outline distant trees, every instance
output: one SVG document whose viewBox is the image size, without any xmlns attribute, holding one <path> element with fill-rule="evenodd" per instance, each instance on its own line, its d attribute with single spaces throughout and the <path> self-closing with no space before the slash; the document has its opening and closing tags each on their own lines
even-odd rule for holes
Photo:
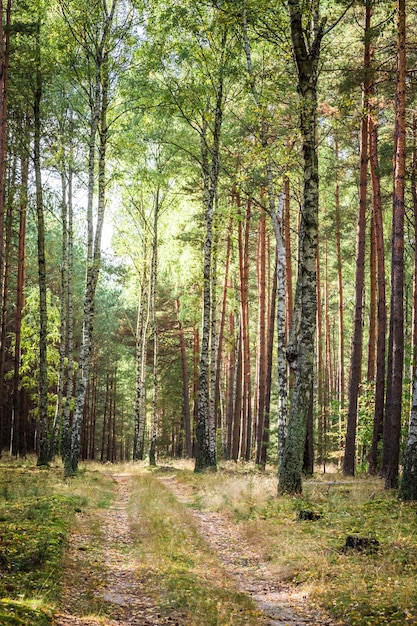
<svg viewBox="0 0 417 626">
<path fill-rule="evenodd" d="M 0 265 L 1 299 L 0 360 L 0 447 L 17 455 L 36 450 L 41 465 L 61 453 L 68 475 L 76 471 L 80 458 L 156 460 L 162 454 L 193 456 L 196 471 L 215 468 L 219 457 L 255 462 L 260 469 L 279 460 L 279 493 L 300 492 L 303 471 L 312 471 L 315 456 L 322 466 L 344 459 L 344 473 L 352 475 L 359 463 L 373 473 L 383 472 L 387 488 L 396 487 L 404 459 L 404 497 L 415 497 L 406 487 L 413 481 L 414 411 L 407 431 L 409 407 L 407 369 L 416 335 L 408 321 L 416 317 L 410 285 L 415 277 L 415 257 L 405 239 L 414 245 L 416 212 L 409 213 L 407 198 L 415 204 L 415 149 L 405 153 L 405 136 L 416 134 L 412 113 L 416 77 L 406 69 L 414 63 L 412 41 L 405 42 L 405 25 L 415 26 L 416 13 L 398 0 L 395 29 L 389 2 L 335 3 L 320 14 L 319 3 L 246 1 L 162 3 L 96 0 L 87 5 L 65 0 L 18 5 L 0 2 Z M 104 252 L 112 212 L 114 253 Z M 391 244 L 391 281 L 387 281 L 387 250 Z M 396 83 L 392 61 L 396 48 L 398 62 Z M 388 190 L 394 178 L 392 213 Z M 353 337 L 350 364 L 346 346 Z M 38 327 L 36 341 L 29 330 Z"/>
</svg>

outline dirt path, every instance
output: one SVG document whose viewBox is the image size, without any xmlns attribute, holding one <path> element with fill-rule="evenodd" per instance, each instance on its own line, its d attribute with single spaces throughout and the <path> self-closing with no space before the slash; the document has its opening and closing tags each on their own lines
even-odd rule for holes
<svg viewBox="0 0 417 626">
<path fill-rule="evenodd" d="M 91 533 L 89 523 L 81 517 L 78 529 L 73 535 L 69 551 L 67 569 L 73 572 L 73 577 L 67 579 L 62 601 L 65 611 L 54 619 L 53 626 L 156 626 L 168 625 L 184 626 L 181 616 L 173 615 L 166 617 L 161 616 L 145 582 L 141 580 L 137 573 L 137 564 L 132 553 L 133 542 L 130 532 L 127 508 L 130 490 L 130 477 L 124 476 L 112 476 L 116 483 L 116 497 L 112 507 L 101 512 L 99 521 L 101 537 L 100 545 L 91 545 Z M 95 608 L 95 617 L 82 616 L 84 605 Z"/>
<path fill-rule="evenodd" d="M 112 476 L 116 483 L 116 496 L 113 506 L 99 513 L 99 532 L 92 527 L 93 520 L 86 514 L 80 514 L 78 526 L 72 537 L 67 559 L 67 576 L 62 602 L 65 610 L 54 619 L 53 626 L 187 626 L 187 620 L 179 614 L 160 615 L 154 597 L 155 591 L 147 588 L 146 581 L 140 578 L 138 564 L 135 558 L 127 511 L 131 480 L 128 475 Z M 269 626 L 326 626 L 332 624 L 329 620 L 309 612 L 306 598 L 292 588 L 278 581 L 271 568 L 241 536 L 238 525 L 234 524 L 226 516 L 216 513 L 191 509 L 203 537 L 213 550 L 237 589 L 250 596 L 265 615 Z M 159 478 L 181 503 L 189 505 L 193 498 L 189 489 L 170 475 Z"/>
<path fill-rule="evenodd" d="M 238 590 L 251 596 L 257 605 L 268 617 L 270 626 L 331 626 L 332 621 L 309 610 L 307 598 L 295 589 L 279 581 L 269 565 L 261 557 L 244 539 L 240 533 L 238 525 L 234 524 L 226 516 L 216 512 L 201 511 L 197 509 L 191 509 L 197 521 L 202 534 L 207 542 L 213 549 L 235 583 Z M 160 477 L 178 499 L 185 504 L 190 504 L 193 500 L 191 491 L 173 477 Z"/>
</svg>

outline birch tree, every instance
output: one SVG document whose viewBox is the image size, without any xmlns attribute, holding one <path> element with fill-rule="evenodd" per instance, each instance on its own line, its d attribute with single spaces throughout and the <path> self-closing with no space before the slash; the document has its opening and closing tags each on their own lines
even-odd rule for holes
<svg viewBox="0 0 417 626">
<path fill-rule="evenodd" d="M 300 130 L 302 139 L 304 184 L 303 199 L 299 233 L 299 261 L 294 312 L 290 341 L 287 352 L 287 357 L 295 374 L 294 392 L 288 420 L 288 428 L 283 455 L 283 459 L 279 469 L 278 493 L 294 493 L 301 492 L 301 479 L 308 413 L 312 398 L 315 352 L 316 312 L 317 307 L 316 294 L 316 267 L 318 216 L 318 168 L 316 138 L 317 100 L 317 76 L 321 45 L 324 29 L 324 22 L 318 12 L 318 3 L 313 3 L 308 16 L 303 16 L 301 1 L 291 0 L 288 3 L 292 46 L 298 79 L 297 85 L 300 101 Z"/>
<path fill-rule="evenodd" d="M 277 302 L 276 315 L 277 340 L 278 404 L 277 412 L 278 434 L 278 466 L 281 466 L 287 430 L 288 404 L 288 389 L 286 351 L 286 304 L 287 300 L 286 285 L 286 247 L 284 237 L 283 213 L 285 193 L 282 193 L 278 203 L 277 202 L 272 163 L 271 149 L 268 142 L 266 111 L 266 106 L 257 85 L 252 59 L 252 55 L 248 32 L 248 23 L 245 9 L 242 16 L 243 24 L 243 40 L 248 72 L 250 81 L 250 90 L 259 114 L 258 119 L 260 142 L 265 155 L 265 162 L 264 179 L 267 192 L 267 205 L 265 209 L 272 221 L 276 241 L 277 257 L 276 269 L 277 285 L 277 291 L 276 298 Z M 260 463 L 261 455 L 259 450 L 258 460 Z"/>
<path fill-rule="evenodd" d="M 81 429 L 90 362 L 93 327 L 95 295 L 100 267 L 102 233 L 106 200 L 106 153 L 109 129 L 107 119 L 110 93 L 110 77 L 111 55 L 115 46 L 114 32 L 112 31 L 118 0 L 111 0 L 110 4 L 105 0 L 97 0 L 94 4 L 94 11 L 89 15 L 82 8 L 80 13 L 75 14 L 73 5 L 69 6 L 65 1 L 61 5 L 63 14 L 77 48 L 83 51 L 87 65 L 92 70 L 91 83 L 84 84 L 84 89 L 88 98 L 89 112 L 87 212 L 87 244 L 86 277 L 83 310 L 82 337 L 75 394 L 75 407 L 71 430 L 71 440 L 70 449 L 65 460 L 65 472 L 72 475 L 77 470 L 81 446 Z M 98 179 L 96 219 L 94 221 L 94 209 L 96 166 Z"/>
</svg>

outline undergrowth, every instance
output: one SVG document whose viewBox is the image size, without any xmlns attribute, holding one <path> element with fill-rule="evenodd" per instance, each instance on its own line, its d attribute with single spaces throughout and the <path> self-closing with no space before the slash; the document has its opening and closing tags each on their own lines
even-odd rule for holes
<svg viewBox="0 0 417 626">
<path fill-rule="evenodd" d="M 338 623 L 353 626 L 403 626 L 417 623 L 417 589 L 415 583 L 417 576 L 417 504 L 400 502 L 395 493 L 385 491 L 381 481 L 362 478 L 349 481 L 335 474 L 304 482 L 302 497 L 277 497 L 275 472 L 258 473 L 254 470 L 232 469 L 227 465 L 217 473 L 200 476 L 184 470 L 177 473 L 178 477 L 194 489 L 194 506 L 205 510 L 219 510 L 230 516 L 240 524 L 248 540 L 256 544 L 281 579 L 303 588 L 309 596 L 310 600 L 332 615 Z M 344 546 L 348 534 L 375 539 L 380 543 L 375 550 L 364 551 L 346 550 Z M 317 514 L 317 521 L 298 521 L 299 510 L 310 510 Z"/>
<path fill-rule="evenodd" d="M 89 505 L 91 498 L 98 506 L 106 490 L 97 488 L 97 481 L 102 483 L 105 479 L 98 475 L 86 476 L 82 471 L 77 478 L 64 480 L 62 468 L 44 469 L 35 468 L 33 460 L 23 463 L 0 463 L 0 624 L 22 626 L 46 626 L 51 623 L 62 582 L 62 556 L 66 540 L 73 525 L 76 514 Z"/>
</svg>

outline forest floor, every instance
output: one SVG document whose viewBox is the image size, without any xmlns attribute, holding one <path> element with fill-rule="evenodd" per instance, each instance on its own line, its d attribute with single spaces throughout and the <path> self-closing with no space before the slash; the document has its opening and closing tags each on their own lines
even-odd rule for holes
<svg viewBox="0 0 417 626">
<path fill-rule="evenodd" d="M 193 624 L 225 626 L 235 624 L 282 626 L 329 625 L 335 622 L 311 609 L 304 593 L 299 591 L 296 586 L 280 581 L 273 566 L 263 558 L 256 546 L 256 538 L 251 542 L 242 536 L 239 526 L 227 515 L 217 511 L 200 510 L 193 505 L 192 487 L 176 479 L 175 473 L 162 473 L 157 476 L 159 484 L 175 499 L 178 515 L 191 528 L 186 533 L 199 535 L 193 558 L 204 562 L 198 563 L 195 578 L 206 581 L 208 585 L 220 585 L 226 590 L 231 590 L 241 602 L 243 597 L 248 598 L 248 609 L 235 603 L 229 610 L 225 599 L 223 609 L 213 618 L 207 609 L 207 622 L 197 609 L 194 615 L 184 603 L 175 601 L 175 591 L 168 592 L 171 573 L 164 573 L 162 565 L 157 574 L 143 567 L 147 557 L 139 553 L 137 547 L 151 545 L 155 538 L 151 536 L 154 531 L 142 516 L 147 514 L 140 509 L 133 512 L 128 508 L 132 495 L 132 482 L 141 478 L 124 473 L 111 476 L 115 483 L 115 497 L 109 508 L 94 512 L 96 519 L 91 518 L 91 512 L 78 513 L 77 526 L 71 537 L 66 559 L 67 574 L 62 594 L 61 611 L 53 621 L 54 626 L 157 626 L 168 625 L 189 626 Z"/>
</svg>

